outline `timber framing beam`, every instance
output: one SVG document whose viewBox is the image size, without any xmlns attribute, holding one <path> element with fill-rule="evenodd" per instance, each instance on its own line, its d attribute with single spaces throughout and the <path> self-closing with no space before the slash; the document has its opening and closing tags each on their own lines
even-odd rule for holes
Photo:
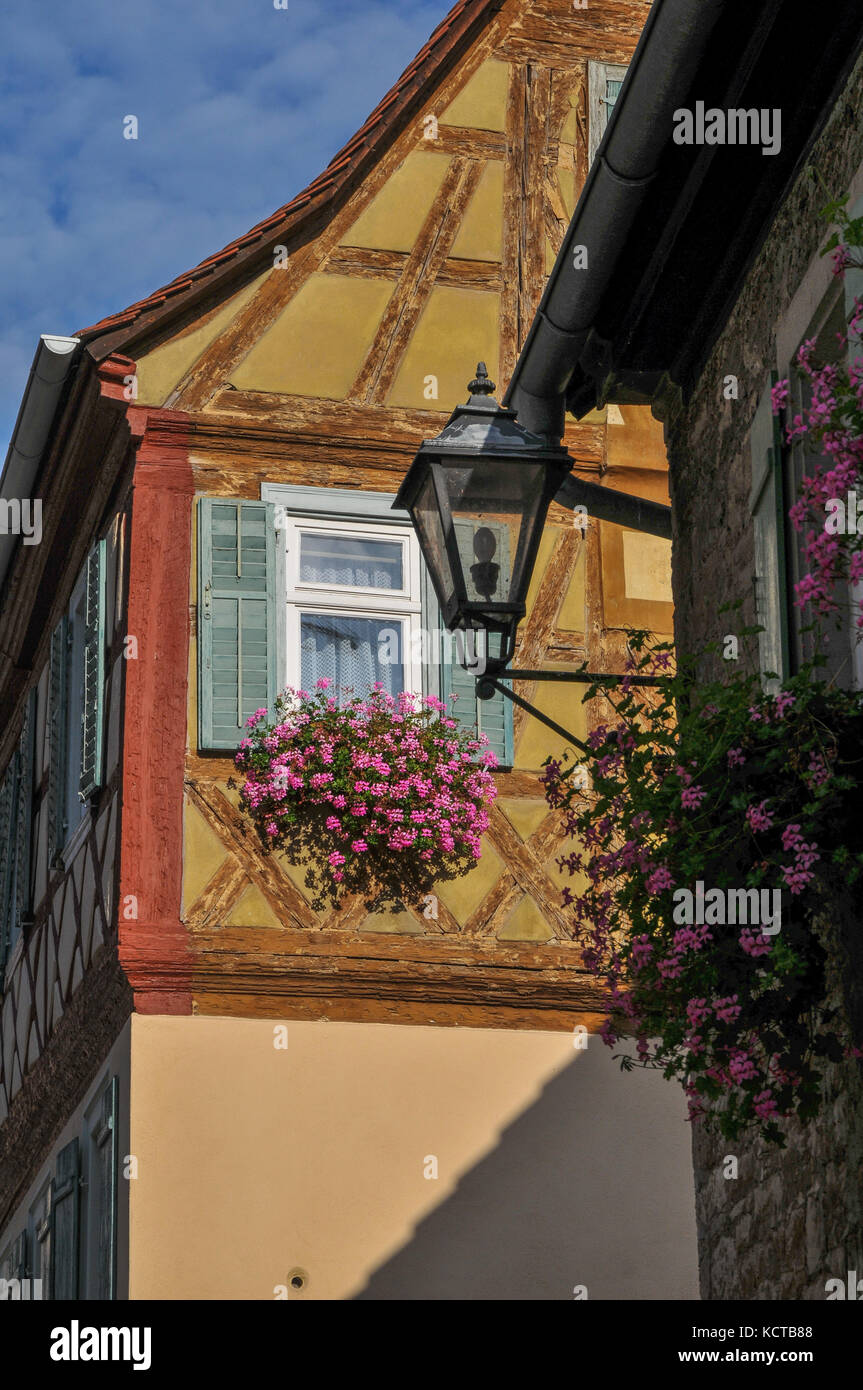
<svg viewBox="0 0 863 1390">
<path fill-rule="evenodd" d="M 466 208 L 479 182 L 483 168 L 480 162 L 456 157 L 451 163 L 406 263 L 400 281 L 387 306 L 373 344 L 349 394 L 349 399 L 358 403 L 384 401 L 392 384 L 414 328 L 435 284 L 440 268 L 449 257 Z"/>
</svg>

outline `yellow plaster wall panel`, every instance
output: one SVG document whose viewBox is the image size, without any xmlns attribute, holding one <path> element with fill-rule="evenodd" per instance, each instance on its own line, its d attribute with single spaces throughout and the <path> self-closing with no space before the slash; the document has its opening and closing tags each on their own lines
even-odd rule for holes
<svg viewBox="0 0 863 1390">
<path fill-rule="evenodd" d="M 509 74 L 508 64 L 490 58 L 480 66 L 459 94 L 439 118 L 442 124 L 495 131 L 505 131 L 506 108 Z"/>
<path fill-rule="evenodd" d="M 225 859 L 225 850 L 217 836 L 194 806 L 186 803 L 184 810 L 183 900 L 183 914 L 197 898 Z"/>
<path fill-rule="evenodd" d="M 346 246 L 407 252 L 411 250 L 439 189 L 450 162 L 448 155 L 419 152 L 409 155 L 383 186 L 344 237 L 341 244 Z"/>
<path fill-rule="evenodd" d="M 585 582 L 586 562 L 586 545 L 582 544 L 577 561 L 572 573 L 559 611 L 557 623 L 559 629 L 568 632 L 584 633 L 586 625 L 586 586 Z"/>
<path fill-rule="evenodd" d="M 506 799 L 495 802 L 496 806 L 502 810 L 507 819 L 519 835 L 522 840 L 527 841 L 549 815 L 549 807 L 545 801 L 521 800 Z"/>
<path fill-rule="evenodd" d="M 587 739 L 586 713 L 579 694 L 573 694 L 572 686 L 549 681 L 537 683 L 536 694 L 530 699 L 533 705 L 581 740 Z M 568 744 L 559 736 L 535 719 L 528 717 L 523 726 L 523 731 L 515 752 L 515 769 L 540 771 L 547 756 L 560 758 Z"/>
<path fill-rule="evenodd" d="M 671 634 L 673 630 L 673 604 L 670 599 L 670 543 L 659 538 L 651 538 L 602 521 L 600 528 L 603 609 L 604 623 L 607 628 L 626 627 L 643 628 L 658 634 Z M 644 541 L 657 541 L 656 545 L 643 545 Z"/>
<path fill-rule="evenodd" d="M 564 533 L 563 527 L 547 525 L 544 529 L 541 538 L 536 562 L 529 587 L 526 602 L 526 621 L 528 621 L 549 561 L 557 544 Z"/>
<path fill-rule="evenodd" d="M 478 361 L 484 360 L 494 380 L 498 381 L 499 341 L 499 296 L 490 293 L 445 286 L 432 291 L 406 352 L 387 402 L 391 406 L 449 411 L 468 399 L 467 384 L 472 378 Z M 437 401 L 424 396 L 425 381 L 430 375 L 437 379 Z"/>
<path fill-rule="evenodd" d="M 576 143 L 578 135 L 577 120 L 577 98 L 574 93 L 570 101 L 568 113 L 561 128 L 559 137 L 560 143 L 572 145 Z"/>
<path fill-rule="evenodd" d="M 160 345 L 137 360 L 136 369 L 139 404 L 162 405 L 200 355 L 215 341 L 252 297 L 269 273 L 274 273 L 268 270 L 231 298 L 200 326 L 191 326 L 172 339 Z"/>
<path fill-rule="evenodd" d="M 566 210 L 571 219 L 576 205 L 576 186 L 574 170 L 558 167 L 557 174 L 560 188 Z"/>
<path fill-rule="evenodd" d="M 632 531 L 624 531 L 622 535 L 625 594 L 627 598 L 642 599 L 653 602 L 672 603 L 671 577 L 671 542 L 663 538 Z"/>
<path fill-rule="evenodd" d="M 399 913 L 372 913 L 363 922 L 359 930 L 363 932 L 373 933 L 423 935 L 424 927 L 407 910 Z"/>
<path fill-rule="evenodd" d="M 249 927 L 279 927 L 283 925 L 274 913 L 261 892 L 254 884 L 250 884 L 243 892 L 226 919 L 226 925 Z"/>
<path fill-rule="evenodd" d="M 434 891 L 460 924 L 464 925 L 494 886 L 503 871 L 504 864 L 486 839 L 482 841 L 482 856 L 473 869 L 463 878 L 444 882 L 434 886 Z"/>
<path fill-rule="evenodd" d="M 230 378 L 238 389 L 275 392 L 342 400 L 352 385 L 376 332 L 394 287 L 390 283 L 317 273 L 310 277 L 269 330 L 262 337 Z"/>
<path fill-rule="evenodd" d="M 654 418 L 648 406 L 622 405 L 617 408 L 622 418 L 622 425 L 609 430 L 607 441 L 607 459 L 609 471 L 624 468 L 651 470 L 663 475 L 667 469 L 667 457 L 662 423 Z"/>
<path fill-rule="evenodd" d="M 523 941 L 547 941 L 555 934 L 543 916 L 533 899 L 527 894 L 510 914 L 502 927 L 497 934 L 498 940 Z"/>
<path fill-rule="evenodd" d="M 502 255 L 503 210 L 503 190 L 504 168 L 502 161 L 493 160 L 487 163 L 466 211 L 452 248 L 451 255 L 456 258 L 494 262 L 500 262 Z"/>
<path fill-rule="evenodd" d="M 578 850 L 579 846 L 575 840 L 569 840 L 556 849 L 545 865 L 548 877 L 560 888 L 568 887 L 573 896 L 582 896 L 590 886 L 590 881 L 585 873 L 578 871 L 574 874 L 570 873 L 569 867 L 565 865 L 561 866 L 558 861 L 567 858 Z"/>
<path fill-rule="evenodd" d="M 274 856 L 281 870 L 300 891 L 308 899 L 309 893 L 305 880 L 307 870 L 305 866 L 293 863 L 283 851 L 275 851 Z"/>
<path fill-rule="evenodd" d="M 240 786 L 229 787 L 226 783 L 220 783 L 219 789 L 224 796 L 237 810 L 241 810 L 240 790 Z"/>
</svg>

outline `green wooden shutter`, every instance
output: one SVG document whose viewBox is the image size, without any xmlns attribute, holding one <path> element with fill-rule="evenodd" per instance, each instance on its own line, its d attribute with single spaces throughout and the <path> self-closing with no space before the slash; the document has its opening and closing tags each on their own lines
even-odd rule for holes
<svg viewBox="0 0 863 1390">
<path fill-rule="evenodd" d="M 19 743 L 19 768 L 15 858 L 15 888 L 10 946 L 13 946 L 18 936 L 31 919 L 32 901 L 30 878 L 33 817 L 33 785 L 37 704 L 37 693 L 34 687 L 29 695 L 23 730 Z"/>
<path fill-rule="evenodd" d="M 9 949 L 15 906 L 15 861 L 17 846 L 17 794 L 19 774 L 19 754 L 16 750 L 0 785 L 0 986 Z"/>
<path fill-rule="evenodd" d="M 49 864 L 54 865 L 65 842 L 68 823 L 66 811 L 66 788 L 69 624 L 65 615 L 57 625 L 52 636 L 50 655 L 48 726 L 49 746 L 48 795 L 47 807 Z"/>
<path fill-rule="evenodd" d="M 245 720 L 259 708 L 272 709 L 278 692 L 278 624 L 285 616 L 277 613 L 275 505 L 204 498 L 199 503 L 198 661 L 199 665 L 199 749 L 203 752 L 224 752 L 236 749 L 245 732 Z"/>
<path fill-rule="evenodd" d="M 96 543 L 87 558 L 86 577 L 84 669 L 83 678 L 82 738 L 79 792 L 84 799 L 89 798 L 102 784 L 105 663 L 106 589 L 106 564 L 107 542 L 103 539 Z"/>
<path fill-rule="evenodd" d="M 90 1177 L 91 1200 L 96 1204 L 96 1227 L 98 1246 L 93 1264 L 94 1274 L 94 1288 L 88 1291 L 88 1296 L 109 1301 L 115 1297 L 116 1271 L 117 1148 L 117 1112 L 118 1078 L 114 1076 L 101 1095 L 99 1112 L 93 1132 L 93 1160 Z"/>
<path fill-rule="evenodd" d="M 30 1278 L 29 1261 L 28 1257 L 29 1251 L 28 1231 L 25 1227 L 14 1242 L 12 1249 L 12 1261 L 13 1277 L 21 1283 Z"/>
<path fill-rule="evenodd" d="M 41 1298 L 48 1301 L 51 1297 L 51 1238 L 52 1232 L 51 1209 L 51 1187 L 50 1184 L 35 1212 L 33 1222 L 34 1240 L 32 1277 L 41 1282 Z"/>
<path fill-rule="evenodd" d="M 78 1140 L 74 1139 L 58 1153 L 56 1173 L 51 1190 L 52 1233 L 51 1252 L 51 1297 L 56 1300 L 75 1300 L 78 1295 L 79 1243 L 79 1179 L 80 1165 Z"/>
<path fill-rule="evenodd" d="M 36 689 L 28 697 L 24 725 L 17 747 L 0 787 L 0 985 L 9 955 L 22 930 L 29 922 L 32 908 L 30 880 L 33 791 L 33 768 L 35 755 Z"/>
<path fill-rule="evenodd" d="M 443 699 L 448 705 L 450 713 L 462 723 L 486 735 L 500 766 L 511 767 L 513 759 L 513 732 L 512 703 L 497 692 L 490 701 L 477 700 L 475 676 L 456 661 L 457 643 L 452 641 L 453 661 L 443 663 L 442 674 Z M 473 543 L 474 523 L 467 521 L 454 521 L 462 565 L 467 568 L 475 561 Z M 495 533 L 498 543 L 497 555 L 502 566 L 509 567 L 509 536 L 506 526 L 491 524 L 490 529 Z"/>
<path fill-rule="evenodd" d="M 26 1281 L 29 1277 L 28 1256 L 29 1246 L 27 1229 L 25 1228 L 6 1249 L 0 1262 L 0 1280 L 4 1281 L 4 1286 L 0 1295 L 3 1301 L 19 1301 L 25 1297 Z"/>
</svg>

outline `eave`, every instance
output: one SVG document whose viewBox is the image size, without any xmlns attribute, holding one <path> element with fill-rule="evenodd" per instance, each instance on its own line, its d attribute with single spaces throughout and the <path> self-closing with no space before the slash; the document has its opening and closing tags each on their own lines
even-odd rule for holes
<svg viewBox="0 0 863 1390">
<path fill-rule="evenodd" d="M 36 481 L 54 421 L 68 385 L 79 343 L 76 338 L 47 335 L 41 335 L 25 388 L 0 481 L 0 499 L 33 499 Z M 11 533 L 0 533 L 0 593 L 6 578 L 13 554 L 21 538 Z"/>
<path fill-rule="evenodd" d="M 781 204 L 833 108 L 863 45 L 863 12 L 858 7 L 812 6 L 797 0 L 751 0 L 745 7 L 730 0 L 656 0 L 505 397 L 526 427 L 552 435 L 561 433 L 566 409 L 578 417 L 608 402 L 652 402 L 670 383 L 686 395 L 695 384 Z M 675 109 L 693 109 L 699 100 L 708 108 L 782 110 L 782 144 L 777 155 L 764 155 L 759 145 L 684 146 L 673 141 Z M 573 249 L 587 246 L 588 270 L 574 268 Z"/>
</svg>

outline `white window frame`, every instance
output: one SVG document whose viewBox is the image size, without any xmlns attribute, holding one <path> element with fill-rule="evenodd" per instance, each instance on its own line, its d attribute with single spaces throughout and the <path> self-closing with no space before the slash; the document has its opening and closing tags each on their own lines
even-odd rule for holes
<svg viewBox="0 0 863 1390">
<path fill-rule="evenodd" d="M 391 495 L 330 489 L 292 487 L 288 485 L 264 484 L 261 489 L 262 500 L 277 504 L 276 526 L 283 538 L 285 621 L 284 669 L 280 674 L 280 686 L 301 686 L 300 612 L 309 612 L 348 617 L 359 616 L 402 623 L 403 634 L 404 688 L 414 694 L 424 693 L 422 664 L 423 584 L 421 558 L 418 540 L 407 513 L 391 512 Z M 350 536 L 351 538 L 397 542 L 402 546 L 402 586 L 401 590 L 318 584 L 298 580 L 298 572 L 302 532 Z"/>
<path fill-rule="evenodd" d="M 607 81 L 624 81 L 628 69 L 626 65 L 590 61 L 588 67 L 588 167 L 593 163 L 608 124 L 610 113 L 605 93 Z"/>
<path fill-rule="evenodd" d="M 771 388 L 769 379 L 762 392 L 750 432 L 750 448 L 752 472 L 752 486 L 749 503 L 749 514 L 753 532 L 755 620 L 762 629 L 758 635 L 759 663 L 763 687 L 769 693 L 775 693 L 789 674 L 784 651 L 785 639 L 791 640 L 791 632 L 783 634 L 783 598 L 781 590 L 785 575 L 779 559 L 781 539 L 777 528 L 776 471 L 768 466 L 768 452 L 774 445 L 774 425 Z M 766 671 L 777 672 L 777 678 L 767 679 Z"/>
</svg>

